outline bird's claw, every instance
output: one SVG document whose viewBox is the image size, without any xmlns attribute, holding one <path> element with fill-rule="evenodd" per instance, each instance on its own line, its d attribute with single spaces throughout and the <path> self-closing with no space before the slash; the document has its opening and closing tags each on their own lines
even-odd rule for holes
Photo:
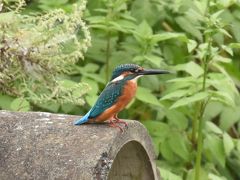
<svg viewBox="0 0 240 180">
<path fill-rule="evenodd" d="M 127 122 L 126 122 L 122 120 L 119 119 L 115 121 L 117 122 L 115 123 L 119 123 L 124 124 L 125 127 L 128 128 L 128 126 Z"/>
<path fill-rule="evenodd" d="M 128 127 L 128 124 L 124 121 L 119 119 L 116 114 L 114 117 L 115 122 L 117 123 L 121 123 L 125 125 L 125 127 L 129 128 Z"/>
<path fill-rule="evenodd" d="M 119 128 L 122 133 L 124 132 L 123 128 L 116 123 L 123 124 L 124 124 L 124 127 L 128 128 L 128 126 L 127 122 L 124 121 L 119 119 L 117 116 L 114 116 L 114 119 L 113 119 L 109 121 L 109 125 L 110 127 L 114 127 L 117 128 L 115 127 Z"/>
<path fill-rule="evenodd" d="M 109 125 L 110 127 L 119 128 L 122 134 L 124 132 L 123 128 L 115 123 L 116 122 L 110 121 Z"/>
</svg>

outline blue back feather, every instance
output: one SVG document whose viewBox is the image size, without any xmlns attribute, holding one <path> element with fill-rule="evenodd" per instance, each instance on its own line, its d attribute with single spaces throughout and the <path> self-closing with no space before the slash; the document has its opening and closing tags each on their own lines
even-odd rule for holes
<svg viewBox="0 0 240 180">
<path fill-rule="evenodd" d="M 115 83 L 109 83 L 102 92 L 97 100 L 95 104 L 89 112 L 80 119 L 75 121 L 74 124 L 76 125 L 80 125 L 86 122 L 90 119 L 92 118 L 96 118 L 98 116 L 107 109 L 111 107 L 112 105 L 116 103 L 117 99 L 121 94 L 123 87 L 122 83 L 117 83 L 117 82 Z"/>
<path fill-rule="evenodd" d="M 105 111 L 106 110 L 115 104 L 120 96 L 122 95 L 122 92 L 127 81 L 132 79 L 136 76 L 134 74 L 123 78 L 125 79 L 115 82 L 110 82 L 105 88 L 100 95 L 97 101 L 91 110 L 89 117 L 90 118 L 95 118 Z"/>
<path fill-rule="evenodd" d="M 114 82 L 116 83 L 109 83 L 105 89 L 103 90 L 94 106 L 93 107 L 90 114 L 90 118 L 96 118 L 98 116 L 107 109 L 114 105 L 117 101 L 118 97 L 121 96 L 121 93 L 124 86 L 122 83 Z"/>
</svg>

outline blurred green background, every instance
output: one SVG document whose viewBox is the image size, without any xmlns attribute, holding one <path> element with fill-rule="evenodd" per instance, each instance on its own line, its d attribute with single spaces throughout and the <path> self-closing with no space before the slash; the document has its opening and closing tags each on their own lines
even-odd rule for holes
<svg viewBox="0 0 240 180">
<path fill-rule="evenodd" d="M 147 68 L 169 69 L 177 73 L 173 75 L 144 77 L 138 80 L 139 87 L 134 101 L 123 111 L 118 116 L 124 119 L 135 119 L 141 121 L 150 132 L 158 157 L 157 162 L 164 180 L 194 179 L 198 142 L 200 134 L 202 134 L 202 151 L 200 179 L 221 180 L 231 180 L 240 179 L 240 84 L 240 2 L 236 0 L 102 0 L 59 0 L 55 1 L 43 0 L 30 0 L 26 1 L 6 0 L 0 3 L 0 109 L 19 111 L 45 111 L 81 115 L 87 112 L 94 103 L 110 78 L 112 70 L 119 64 L 128 63 L 135 63 Z"/>
</svg>

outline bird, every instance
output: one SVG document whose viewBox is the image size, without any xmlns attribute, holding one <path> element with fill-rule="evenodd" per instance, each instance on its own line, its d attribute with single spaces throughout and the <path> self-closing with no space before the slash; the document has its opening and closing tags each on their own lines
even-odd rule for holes
<svg viewBox="0 0 240 180">
<path fill-rule="evenodd" d="M 124 109 L 130 102 L 134 97 L 136 93 L 137 87 L 137 78 L 147 75 L 164 74 L 168 74 L 171 72 L 166 70 L 146 69 L 136 64 L 120 64 L 113 70 L 112 75 L 110 80 L 104 89 L 99 96 L 94 105 L 82 118 L 78 119 L 73 123 L 76 125 L 80 125 L 86 123 L 101 123 L 109 121 L 109 126 L 119 128 L 123 132 L 122 127 L 117 123 L 123 123 L 126 127 L 128 126 L 126 122 L 118 118 L 118 113 Z"/>
</svg>

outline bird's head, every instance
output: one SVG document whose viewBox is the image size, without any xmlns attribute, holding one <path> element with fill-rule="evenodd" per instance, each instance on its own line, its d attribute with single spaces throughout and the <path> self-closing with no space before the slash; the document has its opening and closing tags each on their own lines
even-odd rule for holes
<svg viewBox="0 0 240 180">
<path fill-rule="evenodd" d="M 164 74 L 166 74 L 170 73 L 169 71 L 165 70 L 148 69 L 144 69 L 144 68 L 138 65 L 134 64 L 122 64 L 118 66 L 114 69 L 114 70 L 112 74 L 111 81 L 112 82 L 118 81 L 123 79 L 127 78 L 127 80 L 137 79 L 137 78 L 142 76 L 145 75 Z"/>
</svg>

